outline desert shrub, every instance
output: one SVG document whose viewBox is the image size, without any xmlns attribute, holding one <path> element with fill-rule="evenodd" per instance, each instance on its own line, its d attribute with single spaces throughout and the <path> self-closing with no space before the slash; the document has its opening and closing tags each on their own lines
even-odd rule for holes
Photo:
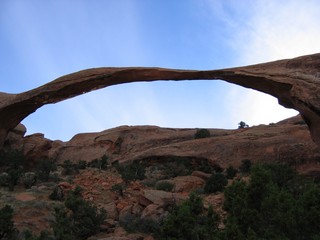
<svg viewBox="0 0 320 240">
<path fill-rule="evenodd" d="M 124 189 L 125 191 L 126 186 L 123 184 L 114 184 L 111 189 L 113 192 L 116 192 L 121 196 L 125 195 L 123 193 Z"/>
<path fill-rule="evenodd" d="M 8 182 L 9 190 L 12 191 L 13 191 L 15 186 L 17 185 L 19 180 L 23 173 L 23 169 L 20 167 L 16 168 L 11 168 L 7 170 L 8 176 Z"/>
<path fill-rule="evenodd" d="M 207 212 L 205 212 L 202 201 L 201 197 L 195 194 L 191 194 L 188 200 L 185 201 L 180 205 L 172 209 L 168 215 L 161 224 L 160 230 L 156 237 L 158 239 L 177 239 L 181 240 L 184 239 L 188 240 L 201 239 L 214 239 L 218 232 L 218 227 L 219 219 L 218 215 L 214 212 L 212 207 L 209 208 Z"/>
<path fill-rule="evenodd" d="M 13 220 L 13 212 L 14 212 L 12 207 L 8 205 L 5 205 L 4 207 L 0 209 L 0 239 L 14 239 L 13 236 L 15 235 L 16 231 Z"/>
<path fill-rule="evenodd" d="M 157 190 L 161 190 L 165 191 L 170 192 L 173 190 L 175 185 L 173 183 L 166 181 L 161 181 L 157 183 L 156 184 L 155 186 Z"/>
<path fill-rule="evenodd" d="M 157 182 L 157 179 L 151 178 L 147 178 L 145 179 L 141 182 L 145 187 L 154 188 Z"/>
<path fill-rule="evenodd" d="M 53 200 L 62 201 L 65 199 L 64 192 L 63 188 L 60 186 L 55 186 L 52 192 L 49 196 L 49 199 Z"/>
<path fill-rule="evenodd" d="M 105 154 L 101 159 L 95 159 L 88 163 L 88 167 L 97 168 L 102 170 L 106 170 L 107 168 L 108 158 Z"/>
<path fill-rule="evenodd" d="M 251 175 L 249 183 L 242 181 L 234 181 L 233 184 L 226 188 L 224 207 L 228 212 L 228 217 L 226 220 L 226 227 L 222 234 L 227 238 L 233 235 L 238 239 L 288 239 L 292 240 L 309 239 L 319 239 L 320 225 L 318 224 L 320 220 L 320 190 L 319 186 L 302 178 L 291 168 L 286 165 L 273 163 L 265 164 L 255 164 L 251 170 Z"/>
<path fill-rule="evenodd" d="M 87 166 L 87 162 L 83 160 L 79 160 L 77 164 L 77 168 L 80 169 L 85 169 Z"/>
<path fill-rule="evenodd" d="M 0 186 L 8 186 L 9 184 L 9 178 L 8 173 L 4 172 L 0 173 Z"/>
<path fill-rule="evenodd" d="M 24 239 L 27 240 L 54 240 L 54 238 L 49 231 L 45 230 L 42 230 L 38 236 L 37 235 L 33 235 L 33 234 L 30 230 L 26 230 L 25 232 L 24 230 Z"/>
<path fill-rule="evenodd" d="M 55 210 L 55 223 L 53 224 L 53 228 L 54 234 L 57 240 L 74 239 L 86 239 L 91 236 L 99 232 L 100 226 L 106 218 L 106 213 L 103 209 L 99 209 L 90 203 L 84 200 L 81 194 L 82 190 L 80 187 L 76 187 L 76 189 L 70 192 L 65 202 L 65 207 L 57 208 Z"/>
<path fill-rule="evenodd" d="M 22 183 L 24 184 L 25 188 L 31 188 L 37 181 L 37 177 L 36 173 L 32 172 L 26 172 L 25 174 L 24 172 L 22 179 Z"/>
<path fill-rule="evenodd" d="M 0 167 L 5 168 L 18 168 L 22 167 L 23 168 L 26 162 L 22 151 L 15 150 L 11 149 L 8 149 L 10 150 L 0 152 Z"/>
<path fill-rule="evenodd" d="M 242 121 L 238 123 L 238 129 L 248 128 L 249 126 L 249 125 Z"/>
<path fill-rule="evenodd" d="M 214 164 L 212 167 L 214 172 L 217 173 L 222 173 L 224 169 L 220 166 L 218 164 Z"/>
<path fill-rule="evenodd" d="M 180 161 L 175 161 L 177 162 L 169 162 L 164 165 L 164 172 L 165 178 L 172 178 L 178 176 L 183 176 L 190 175 L 192 172 L 185 163 Z"/>
<path fill-rule="evenodd" d="M 195 134 L 194 137 L 195 139 L 206 138 L 210 137 L 210 131 L 207 129 L 197 129 Z"/>
<path fill-rule="evenodd" d="M 63 174 L 66 175 L 71 175 L 77 173 L 78 173 L 79 170 L 78 169 L 76 164 L 74 164 L 69 160 L 65 160 L 61 166 L 62 166 L 63 170 Z"/>
<path fill-rule="evenodd" d="M 153 234 L 159 232 L 160 228 L 159 222 L 153 219 L 149 218 L 141 218 L 141 215 L 128 213 L 124 217 L 120 219 L 120 224 L 126 231 L 130 233 L 139 232 Z"/>
<path fill-rule="evenodd" d="M 50 176 L 50 174 L 51 172 L 56 170 L 57 168 L 57 167 L 54 161 L 49 159 L 41 159 L 38 163 L 36 172 L 37 174 L 38 179 L 42 181 L 48 181 Z"/>
<path fill-rule="evenodd" d="M 133 162 L 128 164 L 118 165 L 117 168 L 118 171 L 125 182 L 127 183 L 131 181 L 138 180 L 143 180 L 145 177 L 145 164 L 142 162 L 135 161 Z"/>
<path fill-rule="evenodd" d="M 239 171 L 232 166 L 229 166 L 226 170 L 226 175 L 227 179 L 233 179 L 236 175 L 238 172 Z"/>
<path fill-rule="evenodd" d="M 239 169 L 242 174 L 246 174 L 250 173 L 251 168 L 252 164 L 252 162 L 250 160 L 246 159 L 244 161 L 243 159 L 239 168 Z"/>
<path fill-rule="evenodd" d="M 9 150 L 7 151 L 2 151 L 0 154 L 0 166 L 3 170 L 3 171 L 7 173 L 7 176 L 3 176 L 1 180 L 3 185 L 4 185 L 8 186 L 10 191 L 13 191 L 15 186 L 18 182 L 23 173 L 24 166 L 25 162 L 24 154 L 20 151 L 14 150 Z"/>
<path fill-rule="evenodd" d="M 214 173 L 207 181 L 204 188 L 204 192 L 207 193 L 214 193 L 219 191 L 223 191 L 228 182 L 225 176 L 221 173 Z"/>
</svg>

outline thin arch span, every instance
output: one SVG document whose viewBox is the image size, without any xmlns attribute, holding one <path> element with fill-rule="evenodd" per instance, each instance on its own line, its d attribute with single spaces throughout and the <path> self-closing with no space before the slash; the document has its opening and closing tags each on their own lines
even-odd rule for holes
<svg viewBox="0 0 320 240">
<path fill-rule="evenodd" d="M 217 70 L 197 71 L 199 70 L 182 70 L 162 68 L 149 68 L 139 67 L 117 68 L 97 68 L 84 70 L 64 76 L 37 88 L 18 94 L 14 94 L 0 93 L 0 147 L 2 147 L 8 132 L 16 126 L 25 118 L 44 105 L 52 103 L 56 103 L 82 94 L 88 92 L 114 85 L 133 82 L 145 82 L 161 80 L 171 80 L 175 81 L 186 80 L 222 80 L 248 88 L 254 89 L 271 95 L 277 98 L 281 106 L 298 110 L 309 127 L 313 140 L 320 146 L 320 88 L 319 84 L 320 78 L 320 53 L 317 54 L 304 56 L 292 59 L 281 60 L 272 62 L 242 67 Z"/>
</svg>

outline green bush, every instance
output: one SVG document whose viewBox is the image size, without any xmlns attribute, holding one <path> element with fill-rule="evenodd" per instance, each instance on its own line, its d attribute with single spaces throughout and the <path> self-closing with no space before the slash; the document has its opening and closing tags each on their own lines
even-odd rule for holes
<svg viewBox="0 0 320 240">
<path fill-rule="evenodd" d="M 49 196 L 49 199 L 56 201 L 63 201 L 65 198 L 65 196 L 63 188 L 60 186 L 55 186 L 55 187 L 52 192 Z"/>
<path fill-rule="evenodd" d="M 9 184 L 9 177 L 8 173 L 4 172 L 3 172 L 1 173 L 0 174 L 0 186 L 5 186 L 6 188 Z"/>
<path fill-rule="evenodd" d="M 88 167 L 97 168 L 102 170 L 106 170 L 107 168 L 108 158 L 105 154 L 101 159 L 95 159 L 88 163 Z"/>
<path fill-rule="evenodd" d="M 286 165 L 273 163 L 269 164 L 257 164 L 252 167 L 250 182 L 236 181 L 225 190 L 225 198 L 224 207 L 228 212 L 228 217 L 226 220 L 226 227 L 223 233 L 226 238 L 237 235 L 237 239 L 288 239 L 292 240 L 311 239 L 319 239 L 320 235 L 320 227 L 319 223 L 320 219 L 320 190 L 319 186 L 302 178 L 291 168 Z"/>
<path fill-rule="evenodd" d="M 51 233 L 46 230 L 42 230 L 38 236 L 33 235 L 31 231 L 30 230 L 26 230 L 25 232 L 24 230 L 24 239 L 27 240 L 55 240 L 53 236 L 52 237 Z"/>
<path fill-rule="evenodd" d="M 210 131 L 207 129 L 197 129 L 195 134 L 194 137 L 195 139 L 206 138 L 210 137 Z"/>
<path fill-rule="evenodd" d="M 57 167 L 54 161 L 49 159 L 41 159 L 38 163 L 36 173 L 37 171 L 37 176 L 39 180 L 44 181 L 48 181 L 51 172 L 56 170 L 57 168 Z"/>
<path fill-rule="evenodd" d="M 120 224 L 127 232 L 132 233 L 137 232 L 141 232 L 150 234 L 154 234 L 159 232 L 160 231 L 160 227 L 159 222 L 156 221 L 150 218 L 142 218 L 139 214 L 137 215 L 129 213 L 120 219 Z"/>
<path fill-rule="evenodd" d="M 121 165 L 117 165 L 117 169 L 124 181 L 127 183 L 131 181 L 138 180 L 143 180 L 145 177 L 145 165 L 143 162 L 139 162 L 135 161 L 134 162 L 127 164 Z"/>
<path fill-rule="evenodd" d="M 173 183 L 166 181 L 161 181 L 157 183 L 156 184 L 155 186 L 157 190 L 161 190 L 165 191 L 170 192 L 173 190 L 175 185 Z"/>
<path fill-rule="evenodd" d="M 238 123 L 238 129 L 248 128 L 249 126 L 249 125 L 242 121 Z"/>
<path fill-rule="evenodd" d="M 80 169 L 85 169 L 87 166 L 87 162 L 83 160 L 79 160 L 77 164 L 77 168 Z"/>
<path fill-rule="evenodd" d="M 219 191 L 223 191 L 228 182 L 225 176 L 221 173 L 214 173 L 216 174 L 212 174 L 212 175 L 207 181 L 204 188 L 204 192 L 207 193 L 214 193 Z"/>
<path fill-rule="evenodd" d="M 10 191 L 13 191 L 15 186 L 18 182 L 23 173 L 24 166 L 25 162 L 24 154 L 20 151 L 14 150 L 9 150 L 7 151 L 2 151 L 0 154 L 0 167 L 4 170 L 2 171 L 7 173 L 7 176 L 2 176 L 1 179 L 2 184 L 8 186 Z"/>
<path fill-rule="evenodd" d="M 250 160 L 246 159 L 244 161 L 243 159 L 239 168 L 240 172 L 243 174 L 249 174 L 251 169 L 252 163 Z"/>
<path fill-rule="evenodd" d="M 106 217 L 106 212 L 102 209 L 98 209 L 93 205 L 83 199 L 81 194 L 82 190 L 80 187 L 76 187 L 76 189 L 70 192 L 65 202 L 65 207 L 55 209 L 55 223 L 53 224 L 53 228 L 54 234 L 57 240 L 61 240 L 86 239 L 91 236 L 99 232 L 100 226 L 104 221 Z"/>
<path fill-rule="evenodd" d="M 13 212 L 14 212 L 11 206 L 7 205 L 4 206 L 4 207 L 0 209 L 0 239 L 14 239 L 13 236 L 15 235 L 16 231 L 13 220 Z"/>
<path fill-rule="evenodd" d="M 63 174 L 66 175 L 71 175 L 79 172 L 79 171 L 76 164 L 74 164 L 69 160 L 65 160 L 61 166 L 62 166 L 63 170 Z"/>
<path fill-rule="evenodd" d="M 25 158 L 22 151 L 15 150 L 9 149 L 10 150 L 0 152 L 0 167 L 3 168 L 24 168 L 24 166 L 26 163 Z"/>
<path fill-rule="evenodd" d="M 24 172 L 22 179 L 22 183 L 24 184 L 25 188 L 31 188 L 37 181 L 37 177 L 35 173 L 33 172 L 26 172 L 25 174 Z"/>
<path fill-rule="evenodd" d="M 236 175 L 238 172 L 239 171 L 232 166 L 229 166 L 226 170 L 226 175 L 227 179 L 233 179 Z"/>
<path fill-rule="evenodd" d="M 164 220 L 161 224 L 160 232 L 156 236 L 157 239 L 175 239 L 184 240 L 205 239 L 209 240 L 217 239 L 218 227 L 219 219 L 218 215 L 214 212 L 211 206 L 207 212 L 205 212 L 202 200 L 199 196 L 195 194 L 191 194 L 188 200 L 187 200 L 180 205 L 175 207 Z"/>
<path fill-rule="evenodd" d="M 125 191 L 126 186 L 123 184 L 114 184 L 111 189 L 113 192 L 118 192 L 119 195 L 123 197 L 124 194 L 123 193 L 124 189 Z"/>
<path fill-rule="evenodd" d="M 15 186 L 17 185 L 19 180 L 23 173 L 23 169 L 20 167 L 16 168 L 11 168 L 7 170 L 8 176 L 8 182 L 9 190 L 12 191 L 13 191 Z"/>
</svg>

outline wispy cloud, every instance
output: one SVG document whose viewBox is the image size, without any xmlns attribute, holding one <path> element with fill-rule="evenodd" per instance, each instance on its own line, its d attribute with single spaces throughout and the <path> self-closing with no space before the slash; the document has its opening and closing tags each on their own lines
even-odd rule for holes
<svg viewBox="0 0 320 240">
<path fill-rule="evenodd" d="M 252 15 L 245 27 L 238 32 L 238 39 L 241 44 L 237 48 L 241 55 L 239 61 L 248 64 L 286 58 L 290 58 L 302 55 L 311 54 L 320 51 L 320 30 L 319 25 L 320 5 L 319 1 L 310 0 L 302 2 L 298 0 L 280 1 L 264 1 L 256 1 L 252 10 Z"/>
<path fill-rule="evenodd" d="M 221 17 L 230 19 L 226 20 L 235 32 L 229 41 L 230 45 L 237 54 L 236 65 L 246 65 L 286 58 L 290 58 L 313 53 L 320 51 L 320 30 L 319 26 L 320 6 L 319 1 L 315 1 L 311 0 L 302 2 L 298 0 L 281 1 L 269 0 L 251 1 L 242 1 L 236 5 L 226 3 L 222 7 L 220 1 L 211 1 L 212 6 L 219 12 Z M 235 86 L 231 86 L 228 96 L 228 108 L 233 109 L 229 116 L 235 121 L 246 120 L 250 125 L 257 124 L 275 122 L 297 114 L 294 110 L 285 109 L 277 103 L 277 100 L 269 95 Z M 240 10 L 242 12 L 245 5 L 246 9 L 242 18 L 235 19 Z"/>
</svg>

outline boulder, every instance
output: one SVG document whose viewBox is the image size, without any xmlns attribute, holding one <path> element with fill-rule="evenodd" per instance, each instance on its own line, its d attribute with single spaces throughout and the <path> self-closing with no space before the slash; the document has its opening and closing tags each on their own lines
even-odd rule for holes
<svg viewBox="0 0 320 240">
<path fill-rule="evenodd" d="M 151 219 L 158 222 L 165 218 L 167 216 L 168 212 L 164 210 L 164 208 L 156 204 L 150 204 L 142 211 L 141 218 L 144 219 Z"/>
<path fill-rule="evenodd" d="M 191 192 L 204 187 L 205 183 L 205 182 L 202 178 L 195 176 L 179 176 L 174 178 L 170 181 L 174 184 L 174 192 Z"/>
<path fill-rule="evenodd" d="M 149 189 L 145 189 L 140 192 L 139 199 L 139 203 L 143 206 L 147 206 L 151 204 L 159 205 L 160 206 L 164 206 L 170 204 L 177 203 L 183 200 L 187 199 L 187 196 L 179 194 L 180 193 L 170 193 L 165 191 Z"/>
</svg>

